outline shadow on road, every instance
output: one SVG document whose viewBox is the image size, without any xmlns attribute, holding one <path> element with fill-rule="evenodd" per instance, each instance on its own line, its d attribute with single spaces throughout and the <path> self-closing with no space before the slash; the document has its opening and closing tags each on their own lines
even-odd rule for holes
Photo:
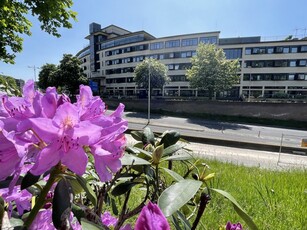
<svg viewBox="0 0 307 230">
<path fill-rule="evenodd" d="M 240 124 L 226 122 L 212 121 L 206 120 L 192 119 L 188 118 L 187 121 L 188 123 L 195 124 L 206 127 L 210 129 L 227 130 L 239 130 L 241 129 L 250 130 L 252 129 L 248 126 Z"/>
<path fill-rule="evenodd" d="M 128 112 L 124 115 L 127 117 L 141 118 L 146 119 L 148 118 L 148 114 L 147 113 L 135 112 Z M 165 116 L 157 114 L 150 114 L 150 119 L 160 119 L 164 117 L 165 117 Z"/>
</svg>

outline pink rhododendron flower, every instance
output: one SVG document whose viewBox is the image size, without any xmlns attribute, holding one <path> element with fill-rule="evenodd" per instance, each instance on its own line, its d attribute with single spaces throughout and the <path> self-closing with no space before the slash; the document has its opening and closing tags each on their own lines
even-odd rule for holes
<svg viewBox="0 0 307 230">
<path fill-rule="evenodd" d="M 50 209 L 44 209 L 46 210 L 41 210 L 37 215 L 30 227 L 29 230 L 36 230 L 40 229 L 47 230 L 56 230 L 56 229 L 53 224 L 52 219 L 52 210 Z M 72 212 L 71 211 L 69 221 L 72 230 L 81 230 L 82 228 L 82 227 L 78 221 L 74 216 Z"/>
<path fill-rule="evenodd" d="M 241 224 L 240 223 L 234 224 L 233 224 L 229 221 L 228 221 L 225 228 L 227 230 L 243 230 L 243 228 Z"/>
<path fill-rule="evenodd" d="M 157 205 L 150 202 L 145 206 L 144 206 L 138 218 L 135 226 L 135 230 L 170 230 L 170 227 L 167 221 L 167 220 L 158 206 L 159 205 Z"/>
<path fill-rule="evenodd" d="M 49 87 L 44 95 L 34 89 L 34 82 L 29 80 L 24 87 L 23 92 L 23 97 L 10 97 L 0 94 L 0 141 L 5 144 L 0 146 L 0 166 L 6 169 L 0 172 L 0 181 L 13 174 L 18 178 L 19 173 L 24 164 L 33 165 L 30 171 L 35 175 L 39 175 L 47 171 L 60 162 L 77 174 L 82 175 L 85 171 L 88 160 L 84 147 L 89 147 L 94 157 L 96 170 L 101 180 L 106 181 L 112 179 L 112 174 L 118 171 L 121 166 L 120 157 L 122 157 L 126 140 L 123 134 L 127 127 L 127 121 L 123 120 L 122 117 L 124 106 L 121 104 L 115 112 L 109 116 L 105 115 L 105 106 L 100 97 L 93 97 L 91 89 L 87 86 L 80 86 L 80 94 L 77 98 L 77 102 L 73 105 L 65 95 L 58 95 L 55 88 Z"/>
<path fill-rule="evenodd" d="M 108 227 L 113 226 L 115 226 L 118 220 L 118 219 L 112 216 L 110 212 L 104 212 L 101 216 L 101 220 L 104 225 Z"/>
<path fill-rule="evenodd" d="M 20 190 L 20 186 L 15 186 L 10 192 L 8 188 L 2 189 L 0 189 L 0 195 L 8 204 L 9 202 L 9 217 L 10 215 L 13 207 L 12 202 L 14 201 L 16 205 L 17 210 L 20 216 L 21 215 L 22 215 L 25 210 L 29 211 L 31 207 L 31 203 L 30 203 L 32 196 L 33 195 L 26 190 Z"/>
</svg>

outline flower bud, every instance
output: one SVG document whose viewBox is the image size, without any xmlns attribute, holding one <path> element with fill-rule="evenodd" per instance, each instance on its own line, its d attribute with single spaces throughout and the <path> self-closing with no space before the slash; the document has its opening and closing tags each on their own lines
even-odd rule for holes
<svg viewBox="0 0 307 230">
<path fill-rule="evenodd" d="M 152 155 L 153 164 L 156 165 L 158 165 L 163 154 L 164 150 L 164 144 L 161 144 L 163 145 L 158 145 L 160 146 L 156 147 Z"/>
</svg>

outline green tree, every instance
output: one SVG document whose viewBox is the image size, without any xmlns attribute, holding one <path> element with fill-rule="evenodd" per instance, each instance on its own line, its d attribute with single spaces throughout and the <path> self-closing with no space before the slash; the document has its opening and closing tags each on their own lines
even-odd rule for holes
<svg viewBox="0 0 307 230">
<path fill-rule="evenodd" d="M 58 70 L 57 66 L 54 64 L 48 64 L 48 63 L 44 65 L 41 68 L 40 73 L 39 71 L 38 87 L 42 89 L 45 89 L 50 86 L 53 86 L 57 87 L 58 85 L 58 81 L 56 81 L 56 74 Z"/>
<path fill-rule="evenodd" d="M 30 28 L 32 27 L 32 23 L 27 19 L 26 15 L 32 14 L 32 16 L 37 16 L 37 17 L 41 24 L 41 29 L 54 36 L 61 37 L 57 29 L 62 27 L 71 28 L 72 24 L 68 21 L 71 19 L 76 20 L 76 13 L 70 10 L 73 4 L 73 0 L 22 0 L 24 1 L 16 0 L 0 0 L 0 60 L 13 64 L 16 55 L 14 54 L 22 51 L 22 46 L 23 40 L 22 35 L 31 35 Z"/>
<path fill-rule="evenodd" d="M 70 54 L 64 54 L 62 59 L 58 67 L 58 70 L 55 77 L 57 82 L 58 82 L 60 87 L 67 89 L 70 93 L 75 94 L 79 88 L 79 85 L 82 84 L 86 85 L 88 84 L 88 80 L 85 75 L 82 68 L 80 67 L 81 63 L 79 59 L 77 57 Z"/>
<path fill-rule="evenodd" d="M 145 60 L 136 66 L 134 73 L 134 80 L 136 84 L 140 87 L 145 89 L 148 90 L 149 78 L 150 75 L 150 91 L 151 93 L 153 88 L 161 88 L 167 83 L 171 80 L 170 79 L 167 74 L 168 69 L 167 69 L 166 65 L 155 59 L 151 58 L 147 59 L 147 57 Z"/>
<path fill-rule="evenodd" d="M 230 89 L 233 85 L 237 83 L 239 79 L 237 73 L 239 69 L 239 64 L 238 60 L 226 60 L 225 54 L 221 48 L 217 48 L 214 44 L 206 44 L 200 43 L 198 47 L 196 56 L 191 58 L 192 67 L 187 70 L 186 74 L 187 78 L 190 82 L 190 86 L 197 89 L 202 90 L 208 90 L 209 95 L 209 99 L 212 99 L 215 93 L 223 91 Z"/>
<path fill-rule="evenodd" d="M 0 76 L 0 91 L 5 92 L 7 95 L 12 96 L 21 96 L 21 93 L 17 86 L 16 81 L 15 79 L 9 76 L 1 75 Z"/>
</svg>

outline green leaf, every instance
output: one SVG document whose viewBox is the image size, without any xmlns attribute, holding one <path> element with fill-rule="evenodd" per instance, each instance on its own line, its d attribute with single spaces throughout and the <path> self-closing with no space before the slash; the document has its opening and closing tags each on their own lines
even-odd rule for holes
<svg viewBox="0 0 307 230">
<path fill-rule="evenodd" d="M 54 191 L 54 194 L 52 206 L 52 220 L 54 225 L 57 229 L 61 228 L 66 225 L 66 220 L 68 220 L 70 216 L 71 206 L 72 200 L 73 198 L 72 193 L 72 189 L 70 183 L 64 178 L 58 182 L 56 187 Z"/>
<path fill-rule="evenodd" d="M 33 185 L 37 182 L 38 182 L 38 181 L 40 177 L 40 175 L 38 176 L 34 175 L 29 172 L 27 172 L 27 173 L 24 177 L 21 182 L 21 190 L 25 189 Z"/>
<path fill-rule="evenodd" d="M 4 205 L 0 203 L 0 229 L 2 229 L 1 226 L 2 228 L 2 224 L 5 211 L 4 209 Z M 2 199 L 0 196 L 0 201 Z"/>
<path fill-rule="evenodd" d="M 82 218 L 86 218 L 84 217 L 86 216 L 84 211 L 77 205 L 73 203 L 72 206 L 72 211 L 74 215 L 78 220 L 80 222 Z"/>
<path fill-rule="evenodd" d="M 171 131 L 167 131 L 163 133 L 163 136 L 160 142 L 160 144 L 164 144 L 165 149 L 170 146 L 175 145 L 173 144 L 177 143 L 180 138 L 180 133 L 176 131 L 172 130 Z"/>
<path fill-rule="evenodd" d="M 165 161 L 173 160 L 177 161 L 188 160 L 193 158 L 193 156 L 189 154 L 181 154 L 179 155 L 175 155 L 165 158 L 162 159 Z"/>
<path fill-rule="evenodd" d="M 144 145 L 149 144 L 150 144 L 154 145 L 155 143 L 155 138 L 153 133 L 149 127 L 145 127 L 143 133 L 142 137 L 142 141 Z"/>
<path fill-rule="evenodd" d="M 151 163 L 141 158 L 137 157 L 133 155 L 127 154 L 125 154 L 121 159 L 122 166 L 123 165 L 150 165 Z"/>
<path fill-rule="evenodd" d="M 17 229 L 23 229 L 23 227 L 22 227 L 24 223 L 22 220 L 14 217 L 11 217 L 9 220 L 11 227 L 13 227 L 14 230 Z"/>
<path fill-rule="evenodd" d="M 118 216 L 119 212 L 117 207 L 115 199 L 111 198 L 111 203 L 112 211 L 115 216 Z"/>
<path fill-rule="evenodd" d="M 168 156 L 173 154 L 184 147 L 184 146 L 179 144 L 175 144 L 170 146 L 166 148 L 165 149 L 163 155 L 163 157 Z"/>
<path fill-rule="evenodd" d="M 201 186 L 203 182 L 187 179 L 186 180 L 182 180 L 170 186 L 170 187 L 163 191 L 158 200 L 158 205 L 166 217 L 168 217 L 178 210 L 192 198 L 197 192 Z"/>
<path fill-rule="evenodd" d="M 125 150 L 127 153 L 136 155 L 140 153 L 141 152 L 137 149 L 136 148 L 127 146 Z"/>
<path fill-rule="evenodd" d="M 82 192 L 83 191 L 84 191 L 83 187 L 81 186 L 77 179 L 68 179 L 68 180 L 70 183 L 74 194 L 78 194 Z"/>
<path fill-rule="evenodd" d="M 90 185 L 87 180 L 86 180 L 81 176 L 77 175 L 77 180 L 86 193 L 88 198 L 92 203 L 95 207 L 97 204 L 97 198 L 95 193 Z"/>
<path fill-rule="evenodd" d="M 142 141 L 143 132 L 137 131 L 133 131 L 130 133 L 133 138 L 137 141 Z"/>
<path fill-rule="evenodd" d="M 184 214 L 179 211 L 177 211 L 177 213 L 179 220 L 181 220 L 182 223 L 184 227 L 184 229 L 189 230 L 191 229 L 191 225 L 187 219 L 186 218 Z"/>
<path fill-rule="evenodd" d="M 122 195 L 131 190 L 132 187 L 140 183 L 133 182 L 127 181 L 122 183 L 121 183 L 114 187 L 111 193 L 114 196 L 118 196 Z"/>
<path fill-rule="evenodd" d="M 216 192 L 220 194 L 232 202 L 233 205 L 235 210 L 238 214 L 246 223 L 250 228 L 252 230 L 258 230 L 258 228 L 251 218 L 246 212 L 238 203 L 232 195 L 222 190 L 211 188 L 210 188 L 211 190 Z"/>
<path fill-rule="evenodd" d="M 180 175 L 173 171 L 167 168 L 163 168 L 165 171 L 177 181 L 180 181 L 185 179 Z"/>
<path fill-rule="evenodd" d="M 102 230 L 106 230 L 108 229 L 101 226 L 97 225 L 94 223 L 87 220 L 83 218 L 82 217 L 81 222 L 82 230 L 99 230 L 104 229 Z"/>
</svg>

